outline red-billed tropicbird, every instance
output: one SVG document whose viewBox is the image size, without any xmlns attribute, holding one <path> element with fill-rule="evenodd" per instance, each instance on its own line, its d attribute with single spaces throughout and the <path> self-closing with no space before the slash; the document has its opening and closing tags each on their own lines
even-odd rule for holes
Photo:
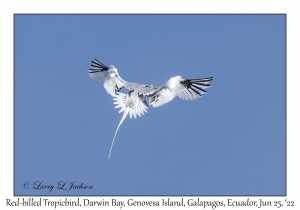
<svg viewBox="0 0 300 210">
<path fill-rule="evenodd" d="M 110 156 L 111 152 L 116 135 L 119 128 L 128 114 L 132 117 L 140 116 L 147 112 L 147 105 L 146 97 L 150 97 L 149 102 L 153 107 L 159 107 L 173 100 L 177 96 L 183 100 L 195 100 L 207 92 L 205 89 L 212 86 L 208 83 L 214 79 L 212 77 L 197 79 L 184 79 L 180 76 L 176 76 L 171 78 L 162 86 L 158 88 L 155 88 L 151 85 L 146 85 L 137 83 L 127 82 L 120 77 L 116 68 L 112 64 L 108 67 L 103 64 L 96 59 L 94 59 L 91 64 L 92 68 L 88 70 L 89 76 L 95 82 L 104 82 L 104 87 L 109 94 L 114 97 L 113 100 L 115 100 L 114 104 L 118 104 L 114 108 L 120 108 L 119 113 L 124 112 L 115 133 L 111 146 L 108 159 Z M 119 92 L 124 87 L 129 90 L 127 94 Z"/>
</svg>

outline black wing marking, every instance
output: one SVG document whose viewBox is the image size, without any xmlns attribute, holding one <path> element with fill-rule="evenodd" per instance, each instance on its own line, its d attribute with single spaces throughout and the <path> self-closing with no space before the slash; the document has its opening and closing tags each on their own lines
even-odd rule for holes
<svg viewBox="0 0 300 210">
<path fill-rule="evenodd" d="M 92 68 L 88 69 L 89 76 L 94 82 L 98 82 L 102 81 L 103 82 L 109 68 L 103 64 L 95 58 L 92 62 L 91 65 Z"/>
<path fill-rule="evenodd" d="M 160 92 L 156 91 L 158 92 L 155 92 L 152 94 L 148 96 L 152 98 L 149 99 L 149 102 L 150 104 L 155 103 L 159 100 L 158 99 L 160 96 L 161 95 Z"/>
<path fill-rule="evenodd" d="M 108 67 L 103 64 L 95 58 L 92 62 L 91 66 L 94 68 L 90 69 L 89 69 L 91 73 L 106 71 L 108 70 Z"/>
<path fill-rule="evenodd" d="M 207 83 L 213 80 L 213 77 L 208 77 L 210 78 L 194 79 L 186 79 L 180 82 L 183 87 L 185 88 L 192 94 L 194 93 L 200 96 L 201 96 L 201 92 L 202 94 L 208 92 L 204 89 L 210 87 L 211 87 L 211 85 Z"/>
</svg>

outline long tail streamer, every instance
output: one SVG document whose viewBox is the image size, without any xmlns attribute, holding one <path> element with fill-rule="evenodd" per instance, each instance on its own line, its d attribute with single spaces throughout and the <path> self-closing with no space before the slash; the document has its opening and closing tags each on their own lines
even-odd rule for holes
<svg viewBox="0 0 300 210">
<path fill-rule="evenodd" d="M 120 126 L 123 122 L 127 115 L 129 111 L 130 110 L 126 109 L 125 110 L 121 119 L 114 135 L 114 136 L 111 146 L 108 158 L 109 160 L 111 153 L 112 149 L 116 135 Z"/>
</svg>

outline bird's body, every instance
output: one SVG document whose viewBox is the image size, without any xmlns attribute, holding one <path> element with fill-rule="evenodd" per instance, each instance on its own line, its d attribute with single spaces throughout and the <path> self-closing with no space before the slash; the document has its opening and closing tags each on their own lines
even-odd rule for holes
<svg viewBox="0 0 300 210">
<path fill-rule="evenodd" d="M 115 108 L 120 108 L 119 113 L 124 112 L 116 131 L 112 142 L 109 154 L 109 158 L 118 129 L 128 114 L 132 117 L 140 116 L 147 112 L 147 103 L 146 98 L 149 97 L 149 104 L 155 107 L 159 107 L 173 100 L 177 96 L 183 100 L 195 100 L 207 92 L 205 89 L 211 87 L 209 83 L 214 78 L 212 77 L 197 79 L 184 79 L 180 76 L 176 76 L 169 79 L 163 86 L 156 88 L 151 85 L 147 85 L 125 81 L 120 76 L 116 68 L 112 64 L 108 67 L 103 64 L 96 59 L 91 64 L 92 68 L 89 71 L 89 75 L 92 80 L 96 82 L 104 82 L 104 87 L 109 94 L 114 97 L 113 100 L 115 100 L 114 104 L 117 104 Z M 119 92 L 123 88 L 129 89 L 127 94 Z"/>
</svg>

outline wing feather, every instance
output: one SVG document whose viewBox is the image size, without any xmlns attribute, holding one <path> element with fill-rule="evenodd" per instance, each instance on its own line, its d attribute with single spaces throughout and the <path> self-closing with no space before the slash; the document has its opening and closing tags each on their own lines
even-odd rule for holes
<svg viewBox="0 0 300 210">
<path fill-rule="evenodd" d="M 94 82 L 104 82 L 105 78 L 107 77 L 107 73 L 109 69 L 109 68 L 96 59 L 90 62 L 92 62 L 91 66 L 92 68 L 88 70 L 89 76 Z"/>
<path fill-rule="evenodd" d="M 184 100 L 196 100 L 196 99 L 201 97 L 201 95 L 206 93 L 208 91 L 204 90 L 212 86 L 208 83 L 213 79 L 212 77 L 197 79 L 182 79 L 181 76 L 177 76 L 169 79 L 166 84 L 157 90 L 150 94 L 148 95 L 151 97 L 148 103 L 154 107 L 158 107 L 163 105 L 171 101 L 177 96 L 181 99 Z"/>
<path fill-rule="evenodd" d="M 212 86 L 208 83 L 214 78 L 210 77 L 209 78 L 195 79 L 181 79 L 179 89 L 178 87 L 177 95 L 180 99 L 185 100 L 195 100 L 200 97 L 207 92 L 205 89 L 210 87 Z M 186 92 L 188 91 L 189 93 Z"/>
<path fill-rule="evenodd" d="M 161 88 L 153 94 L 154 95 L 150 98 L 149 103 L 151 105 L 154 107 L 158 107 L 163 105 L 173 100 L 176 96 L 176 95 L 175 91 L 174 91 L 167 86 L 164 86 Z"/>
<path fill-rule="evenodd" d="M 102 82 L 104 83 L 104 87 L 108 93 L 112 96 L 115 96 L 117 91 L 118 92 L 125 86 L 126 82 L 119 75 L 117 69 L 113 66 L 108 67 L 106 66 L 96 59 L 94 59 L 91 64 L 92 68 L 88 70 L 89 77 L 95 82 Z"/>
</svg>

